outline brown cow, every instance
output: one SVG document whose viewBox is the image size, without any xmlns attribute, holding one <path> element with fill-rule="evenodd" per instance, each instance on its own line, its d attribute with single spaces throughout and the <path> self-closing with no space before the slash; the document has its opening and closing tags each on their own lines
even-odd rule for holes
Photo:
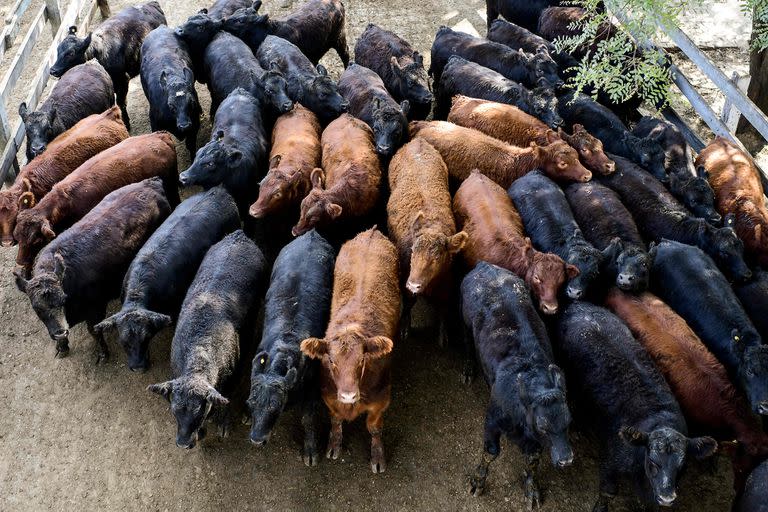
<svg viewBox="0 0 768 512">
<path fill-rule="evenodd" d="M 272 132 L 272 145 L 270 156 L 269 171 L 261 182 L 257 201 L 250 206 L 249 214 L 256 218 L 261 218 L 273 213 L 286 210 L 298 205 L 311 189 L 310 177 L 312 170 L 319 167 L 321 162 L 321 127 L 316 115 L 297 102 L 291 111 L 278 117 Z"/>
<path fill-rule="evenodd" d="M 413 296 L 422 295 L 436 298 L 441 304 L 447 302 L 450 279 L 449 273 L 454 255 L 462 249 L 467 239 L 466 232 L 457 233 L 452 211 L 447 168 L 439 153 L 424 139 L 416 138 L 397 151 L 389 166 L 389 185 L 391 192 L 387 206 L 387 213 L 389 233 L 398 248 L 401 270 L 407 275 L 405 287 Z M 408 296 L 403 313 L 403 326 L 406 330 L 410 323 L 410 312 L 414 298 Z M 440 337 L 442 342 L 446 331 L 441 317 Z"/>
<path fill-rule="evenodd" d="M 580 274 L 578 268 L 565 262 L 555 254 L 540 252 L 533 248 L 531 240 L 525 236 L 521 218 L 504 189 L 475 169 L 459 188 L 454 197 L 453 208 L 457 224 L 470 235 L 463 251 L 464 259 L 469 267 L 473 267 L 481 260 L 509 269 L 523 279 L 538 299 L 541 311 L 546 314 L 555 314 L 558 309 L 557 293 L 564 283 Z"/>
<path fill-rule="evenodd" d="M 399 320 L 400 298 L 397 249 L 385 236 L 374 228 L 361 233 L 343 245 L 336 260 L 330 322 L 324 339 L 309 338 L 302 341 L 301 350 L 305 355 L 322 360 L 321 379 L 321 394 L 331 414 L 331 428 L 327 453 L 328 458 L 337 459 L 341 450 L 343 421 L 351 421 L 363 413 L 367 413 L 366 425 L 371 436 L 371 466 L 374 473 L 383 472 L 386 467 L 382 440 L 383 414 L 389 405 L 391 388 L 390 355 Z"/>
<path fill-rule="evenodd" d="M 301 217 L 292 231 L 294 236 L 298 236 L 316 227 L 320 227 L 340 218 L 342 214 L 347 218 L 353 218 L 365 215 L 374 207 L 378 199 L 382 172 L 374 144 L 372 131 L 366 123 L 347 114 L 343 114 L 327 126 L 322 134 L 322 169 L 316 168 L 311 172 L 312 191 L 301 201 Z"/>
<path fill-rule="evenodd" d="M 458 95 L 452 99 L 452 107 L 447 119 L 451 122 L 467 128 L 473 128 L 509 144 L 524 147 L 534 142 L 541 147 L 562 140 L 575 149 L 577 155 L 569 155 L 569 158 L 579 158 L 584 166 L 593 171 L 602 174 L 609 174 L 615 171 L 615 163 L 605 155 L 601 141 L 592 136 L 580 125 L 574 125 L 574 135 L 569 135 L 561 129 L 556 133 L 544 123 L 535 117 L 524 112 L 516 106 Z"/>
<path fill-rule="evenodd" d="M 19 212 L 13 237 L 20 243 L 16 263 L 29 271 L 37 252 L 59 233 L 79 220 L 111 192 L 126 185 L 156 176 L 163 178 L 170 203 L 175 206 L 178 202 L 177 177 L 177 162 L 175 144 L 169 133 L 161 131 L 129 138 L 89 159 L 56 185 L 33 208 Z"/>
<path fill-rule="evenodd" d="M 451 178 L 461 181 L 467 178 L 473 169 L 477 169 L 506 189 L 516 179 L 537 168 L 542 169 L 549 177 L 558 180 L 588 181 L 591 177 L 591 172 L 582 166 L 572 149 L 564 141 L 558 141 L 545 146 L 539 146 L 534 143 L 525 148 L 510 145 L 474 129 L 462 127 L 445 121 L 414 121 L 409 124 L 410 137 L 423 137 L 438 150 L 446 164 Z"/>
<path fill-rule="evenodd" d="M 724 367 L 706 347 L 684 320 L 659 298 L 647 292 L 637 295 L 629 294 L 614 288 L 606 296 L 606 306 L 624 321 L 659 367 L 679 402 L 689 424 L 695 428 L 721 440 L 737 440 L 738 446 L 733 463 L 734 485 L 738 493 L 743 487 L 744 482 L 750 471 L 762 460 L 768 457 L 768 434 L 762 432 L 761 426 L 751 412 L 745 396 L 733 386 Z"/>
<path fill-rule="evenodd" d="M 730 141 L 722 137 L 716 137 L 697 157 L 695 163 L 696 167 L 703 166 L 708 174 L 708 180 L 714 191 L 717 210 L 724 216 L 726 225 L 731 225 L 744 243 L 745 251 L 760 265 L 768 265 L 768 210 L 765 206 L 764 191 L 759 177 L 759 173 L 750 157 Z"/>
<path fill-rule="evenodd" d="M 57 183 L 94 155 L 126 139 L 129 135 L 122 121 L 119 107 L 114 106 L 101 114 L 94 114 L 83 119 L 49 143 L 45 151 L 22 168 L 14 184 L 6 190 L 0 191 L 0 241 L 5 248 L 17 243 L 13 237 L 17 214 L 20 209 L 32 208 Z"/>
</svg>

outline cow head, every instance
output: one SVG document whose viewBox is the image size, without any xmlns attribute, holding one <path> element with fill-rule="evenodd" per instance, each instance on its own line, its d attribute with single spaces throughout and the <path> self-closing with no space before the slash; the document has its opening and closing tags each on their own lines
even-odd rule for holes
<svg viewBox="0 0 768 512">
<path fill-rule="evenodd" d="M 557 112 L 558 101 L 554 91 L 550 85 L 546 80 L 538 79 L 539 86 L 531 91 L 532 114 L 553 129 L 563 124 L 563 121 Z"/>
<path fill-rule="evenodd" d="M 60 77 L 67 71 L 73 67 L 86 62 L 86 52 L 90 45 L 92 38 L 92 33 L 90 33 L 83 39 L 77 38 L 77 26 L 70 26 L 68 35 L 59 44 L 57 50 L 57 60 L 50 69 L 50 74 L 55 77 Z"/>
<path fill-rule="evenodd" d="M 61 254 L 55 253 L 53 260 L 53 268 L 46 270 L 39 270 L 32 279 L 26 279 L 20 268 L 14 271 L 17 286 L 19 290 L 27 294 L 35 312 L 46 327 L 50 336 L 57 343 L 57 356 L 66 354 L 68 350 L 68 341 L 69 327 L 66 317 L 65 307 L 66 303 L 66 295 L 63 288 L 63 283 L 66 266 Z"/>
<path fill-rule="evenodd" d="M 160 78 L 160 84 L 166 92 L 167 98 L 167 107 L 173 115 L 176 121 L 176 128 L 180 134 L 185 134 L 193 127 L 194 121 L 193 117 L 196 114 L 198 105 L 196 95 L 194 91 L 194 75 L 191 69 L 183 68 L 183 76 L 174 75 L 170 76 L 164 69 L 161 73 Z"/>
<path fill-rule="evenodd" d="M 315 168 L 311 174 L 312 189 L 306 197 L 302 200 L 300 210 L 300 217 L 298 222 L 291 231 L 294 236 L 300 236 L 315 227 L 324 225 L 338 218 L 342 213 L 342 206 L 332 202 L 324 188 L 324 184 L 325 176 L 321 168 Z"/>
<path fill-rule="evenodd" d="M 536 146 L 535 143 L 531 143 L 539 157 L 542 170 L 551 178 L 557 180 L 567 180 L 581 182 L 589 181 L 593 174 L 580 163 L 577 151 L 562 140 L 556 140 L 545 146 Z"/>
<path fill-rule="evenodd" d="M 698 460 L 702 460 L 714 454 L 717 448 L 717 442 L 710 437 L 689 438 L 672 428 L 664 427 L 648 432 L 629 426 L 625 426 L 619 431 L 619 435 L 625 443 L 644 450 L 644 466 L 645 474 L 654 496 L 658 504 L 664 506 L 671 506 L 676 498 L 676 489 L 678 477 L 684 465 L 687 456 L 691 456 Z"/>
<path fill-rule="evenodd" d="M 4 247 L 11 247 L 17 243 L 13 235 L 16 224 L 17 216 L 19 211 L 31 208 L 36 204 L 36 199 L 32 191 L 31 182 L 26 178 L 21 178 L 20 185 L 20 195 L 18 195 L 11 190 L 6 190 L 0 191 L 0 244 Z"/>
<path fill-rule="evenodd" d="M 454 255 L 462 250 L 469 236 L 464 231 L 448 236 L 440 230 L 432 228 L 428 224 L 423 211 L 418 211 L 414 219 L 411 229 L 411 238 L 414 242 L 411 249 L 410 272 L 406 284 L 408 291 L 415 295 L 426 292 L 434 280 L 440 278 L 450 266 Z"/>
<path fill-rule="evenodd" d="M 587 130 L 580 124 L 573 124 L 573 135 L 568 134 L 560 128 L 558 128 L 558 135 L 578 152 L 580 159 L 586 167 L 592 171 L 605 175 L 613 173 L 616 167 L 614 161 L 607 157 L 604 151 L 602 141 L 589 134 Z"/>
<path fill-rule="evenodd" d="M 403 65 L 400 64 L 395 56 L 391 56 L 389 64 L 395 81 L 393 85 L 397 92 L 396 96 L 402 98 L 408 98 L 410 102 L 419 105 L 428 105 L 432 102 L 433 96 L 429 89 L 428 82 L 428 77 L 423 65 L 423 58 L 418 52 L 414 52 L 413 57 L 413 61 Z"/>
<path fill-rule="evenodd" d="M 703 166 L 699 166 L 697 170 L 698 176 L 680 176 L 677 172 L 670 173 L 669 178 L 670 191 L 695 215 L 706 220 L 713 225 L 719 225 L 722 218 L 715 208 L 715 202 L 714 193 L 707 179 L 707 173 Z"/>
<path fill-rule="evenodd" d="M 337 85 L 328 75 L 324 66 L 318 63 L 317 68 L 318 75 L 305 84 L 302 93 L 302 104 L 317 115 L 321 122 L 326 123 L 335 119 L 348 110 L 349 103 L 340 95 Z"/>
<path fill-rule="evenodd" d="M 273 109 L 280 114 L 284 114 L 291 111 L 294 105 L 293 101 L 289 98 L 287 81 L 282 73 L 276 63 L 272 63 L 270 69 L 264 73 L 261 77 L 255 80 L 263 85 L 266 98 Z"/>
<path fill-rule="evenodd" d="M 755 414 L 768 416 L 768 345 L 763 345 L 757 332 L 751 326 L 744 329 L 734 329 L 731 334 L 731 343 L 734 344 L 740 357 L 739 378 L 742 388 L 746 391 L 747 397 Z"/>
<path fill-rule="evenodd" d="M 33 209 L 29 210 L 23 210 L 18 213 L 17 220 L 13 235 L 14 239 L 19 243 L 19 247 L 17 257 L 17 264 L 27 269 L 31 269 L 35 257 L 40 250 L 49 242 L 56 237 L 55 233 L 48 218 L 39 214 Z"/>
<path fill-rule="evenodd" d="M 568 431 L 571 421 L 571 415 L 567 404 L 564 378 L 560 369 L 553 363 L 546 367 L 536 367 L 524 372 L 519 373 L 504 371 L 498 374 L 492 389 L 492 395 L 499 403 L 503 411 L 511 415 L 517 415 L 521 405 L 525 414 L 526 431 L 542 445 L 549 448 L 552 463 L 558 467 L 566 467 L 573 462 L 573 451 L 568 438 Z"/>
<path fill-rule="evenodd" d="M 302 197 L 306 192 L 305 178 L 301 174 L 301 169 L 287 166 L 279 166 L 282 156 L 278 154 L 273 156 L 270 160 L 270 169 L 259 185 L 259 195 L 257 201 L 252 204 L 248 213 L 255 218 L 261 218 L 271 213 L 285 209 Z"/>
<path fill-rule="evenodd" d="M 664 132 L 659 132 L 643 138 L 636 137 L 629 132 L 625 132 L 623 136 L 625 145 L 634 156 L 633 160 L 638 163 L 649 172 L 657 179 L 663 183 L 667 183 L 668 179 L 665 167 L 665 162 L 666 158 L 664 149 L 659 141 Z"/>
<path fill-rule="evenodd" d="M 715 229 L 704 220 L 697 219 L 698 227 L 699 246 L 714 259 L 718 266 L 727 274 L 736 281 L 743 282 L 751 279 L 752 273 L 744 260 L 743 254 L 744 248 L 743 243 L 732 227 L 735 221 L 735 216 L 729 213 L 724 220 L 725 227 Z"/>
<path fill-rule="evenodd" d="M 344 404 L 354 404 L 360 400 L 360 383 L 362 379 L 368 362 L 385 356 L 391 352 L 394 343 L 390 338 L 383 336 L 367 337 L 353 327 L 344 331 L 332 339 L 309 338 L 302 341 L 301 348 L 302 352 L 311 358 L 321 360 L 323 367 L 331 377 L 337 390 L 337 400 Z"/>
<path fill-rule="evenodd" d="M 173 33 L 187 44 L 192 53 L 202 53 L 207 46 L 218 32 L 222 30 L 224 22 L 220 19 L 215 19 L 208 15 L 207 10 L 205 9 L 189 17 L 186 22 L 176 27 Z"/>
<path fill-rule="evenodd" d="M 560 88 L 565 84 L 558 74 L 558 66 L 550 55 L 546 45 L 539 45 L 529 62 L 529 65 L 532 65 L 536 79 L 545 79 L 551 87 Z"/>
<path fill-rule="evenodd" d="M 27 144 L 26 157 L 30 160 L 42 154 L 46 148 L 48 143 L 54 138 L 54 123 L 56 119 L 56 107 L 51 107 L 49 111 L 37 111 L 29 113 L 25 102 L 22 102 L 19 107 L 19 114 L 25 126 Z"/>
<path fill-rule="evenodd" d="M 557 295 L 564 283 L 578 276 L 580 272 L 576 266 L 566 263 L 557 255 L 549 253 L 543 253 L 534 249 L 529 238 L 525 238 L 525 245 L 524 249 L 528 263 L 528 270 L 525 276 L 525 280 L 532 292 L 539 300 L 539 308 L 544 314 L 551 315 L 557 313 L 558 309 Z"/>
<path fill-rule="evenodd" d="M 149 342 L 158 332 L 172 323 L 170 316 L 140 308 L 125 309 L 106 319 L 95 326 L 96 332 L 102 334 L 111 330 L 116 330 L 118 335 L 118 341 L 126 353 L 128 366 L 131 371 L 144 373 L 149 367 Z"/>
<path fill-rule="evenodd" d="M 229 16 L 223 19 L 222 29 L 246 41 L 254 49 L 258 47 L 269 34 L 268 27 L 269 18 L 267 14 L 259 14 L 257 9 L 250 7 L 245 7 L 237 10 Z"/>
<path fill-rule="evenodd" d="M 409 104 L 408 100 L 404 100 L 399 108 L 386 104 L 378 96 L 372 100 L 372 119 L 373 117 L 372 129 L 374 137 L 376 152 L 383 156 L 391 156 L 399 146 L 407 131 L 407 115 L 409 111 Z"/>
<path fill-rule="evenodd" d="M 260 447 L 267 444 L 273 429 L 288 400 L 289 393 L 297 381 L 297 370 L 290 357 L 271 360 L 268 353 L 262 351 L 255 356 L 252 367 L 250 393 L 247 404 L 251 414 L 252 422 L 250 436 L 250 442 Z"/>
<path fill-rule="evenodd" d="M 639 292 L 647 289 L 652 260 L 650 255 L 639 247 L 627 244 L 616 236 L 602 252 L 602 258 L 605 265 L 611 269 L 611 273 L 616 275 L 616 286 L 623 291 L 634 292 Z"/>
<path fill-rule="evenodd" d="M 224 407 L 230 402 L 224 397 L 201 375 L 192 374 L 183 376 L 166 382 L 150 385 L 147 389 L 167 399 L 170 403 L 170 409 L 177 422 L 177 428 L 176 445 L 181 448 L 192 449 L 204 436 L 206 431 L 202 428 L 213 407 Z"/>
<path fill-rule="evenodd" d="M 232 173 L 232 169 L 242 165 L 244 158 L 242 151 L 224 141 L 225 133 L 220 129 L 207 144 L 198 150 L 191 166 L 179 175 L 179 182 L 181 186 L 199 185 L 205 188 L 209 188 L 220 184 Z"/>
<path fill-rule="evenodd" d="M 569 249 L 566 262 L 577 267 L 580 273 L 569 280 L 566 291 L 568 297 L 574 300 L 582 299 L 586 294 L 588 288 L 598 276 L 602 258 L 601 252 L 589 244 L 583 242 L 583 236 L 579 230 L 571 236 L 567 242 Z"/>
</svg>

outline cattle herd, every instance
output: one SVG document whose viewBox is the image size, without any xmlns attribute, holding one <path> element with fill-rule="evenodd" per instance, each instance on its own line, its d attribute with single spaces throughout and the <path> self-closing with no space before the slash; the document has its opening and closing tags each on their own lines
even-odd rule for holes
<svg viewBox="0 0 768 512">
<path fill-rule="evenodd" d="M 413 302 L 422 296 L 435 306 L 439 343 L 462 340 L 467 353 L 462 379 L 471 380 L 478 365 L 491 390 L 484 426 L 482 457 L 470 479 L 471 493 L 481 494 L 504 433 L 525 455 L 524 490 L 529 509 L 541 501 L 536 472 L 545 448 L 555 466 L 566 467 L 580 454 L 569 443 L 570 422 L 594 432 L 600 444 L 599 493 L 593 511 L 606 511 L 624 477 L 647 504 L 669 506 L 675 501 L 678 476 L 688 461 L 723 452 L 732 459 L 737 511 L 768 511 L 768 435 L 761 420 L 768 408 L 768 271 L 768 212 L 759 175 L 749 156 L 726 139 L 716 138 L 696 157 L 674 125 L 637 113 L 636 105 L 577 95 L 565 87 L 574 58 L 556 51 L 550 39 L 570 33 L 581 12 L 552 0 L 488 0 L 488 36 L 480 38 L 441 27 L 435 36 L 429 69 L 407 40 L 370 23 L 349 55 L 341 0 L 308 0 L 282 19 L 259 13 L 261 0 L 220 0 L 171 30 L 157 1 L 125 8 L 81 39 L 75 26 L 61 43 L 51 74 L 60 78 L 38 111 L 18 110 L 26 126 L 28 163 L 0 197 L 2 247 L 18 246 L 16 282 L 55 342 L 57 358 L 68 355 L 70 327 L 83 321 L 97 343 L 97 362 L 109 356 L 106 335 L 115 336 L 134 372 L 148 369 L 152 337 L 172 324 L 171 379 L 148 388 L 167 399 L 177 423 L 176 446 L 192 449 L 204 437 L 209 418 L 225 436 L 232 422 L 228 397 L 250 369 L 250 441 L 264 446 L 285 406 L 301 407 L 304 462 L 311 467 L 320 461 L 323 402 L 331 419 L 325 456 L 336 460 L 342 447 L 342 423 L 365 414 L 374 474 L 386 470 L 382 420 L 390 402 L 390 364 L 395 343 L 408 337 Z M 129 79 L 138 75 L 149 104 L 152 133 L 130 136 L 126 100 Z M 212 97 L 210 141 L 196 148 L 201 112 L 194 82 L 206 83 Z M 317 61 L 333 48 L 346 67 L 337 83 Z M 185 142 L 193 163 L 179 174 L 173 136 Z M 263 302 L 263 329 L 259 342 L 249 343 L 259 315 Z M 179 186 L 205 189 L 180 202 Z M 121 309 L 107 318 L 107 303 L 120 296 Z"/>
</svg>

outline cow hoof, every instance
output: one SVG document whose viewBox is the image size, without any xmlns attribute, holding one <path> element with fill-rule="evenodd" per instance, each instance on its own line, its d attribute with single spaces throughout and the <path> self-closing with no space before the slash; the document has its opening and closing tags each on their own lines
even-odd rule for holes
<svg viewBox="0 0 768 512">
<path fill-rule="evenodd" d="M 108 361 L 109 357 L 109 353 L 105 351 L 101 351 L 97 353 L 95 363 L 96 365 L 100 365 L 105 363 Z"/>
<path fill-rule="evenodd" d="M 229 437 L 230 432 L 230 428 L 229 425 L 219 425 L 218 428 L 218 433 L 220 437 L 225 438 Z"/>
<path fill-rule="evenodd" d="M 69 347 L 65 347 L 61 348 L 56 348 L 55 358 L 60 359 L 60 358 L 64 358 L 68 356 L 70 351 Z"/>
<path fill-rule="evenodd" d="M 303 458 L 304 464 L 308 467 L 313 467 L 319 465 L 320 455 L 316 452 L 305 452 Z"/>
<path fill-rule="evenodd" d="M 386 468 L 386 463 L 382 460 L 383 461 L 376 462 L 372 461 L 371 464 L 372 472 L 375 474 L 381 473 L 385 472 Z"/>
<path fill-rule="evenodd" d="M 485 485 L 485 480 L 474 477 L 470 479 L 470 494 L 474 497 L 479 497 L 483 493 Z"/>
<path fill-rule="evenodd" d="M 252 424 L 252 420 L 251 416 L 247 414 L 243 414 L 241 417 L 241 423 L 244 425 L 250 425 Z"/>
<path fill-rule="evenodd" d="M 530 484 L 526 483 L 525 493 L 526 501 L 526 510 L 531 511 L 535 508 L 541 508 L 541 503 L 540 494 L 535 484 L 531 483 Z"/>
<path fill-rule="evenodd" d="M 326 458 L 334 460 L 337 460 L 339 456 L 341 450 L 341 446 L 330 446 L 327 451 L 326 454 Z"/>
</svg>

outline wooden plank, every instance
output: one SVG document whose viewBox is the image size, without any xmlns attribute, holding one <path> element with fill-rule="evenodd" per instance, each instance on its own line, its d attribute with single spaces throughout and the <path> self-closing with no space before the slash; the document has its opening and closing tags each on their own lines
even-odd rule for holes
<svg viewBox="0 0 768 512">
<path fill-rule="evenodd" d="M 45 0 L 45 4 L 47 11 L 48 17 L 51 22 L 51 26 L 53 34 L 56 34 L 61 25 L 61 12 L 58 0 Z"/>
<path fill-rule="evenodd" d="M 46 23 L 46 6 L 41 6 L 40 10 L 32 24 L 14 58 L 10 65 L 9 69 L 0 82 L 0 104 L 6 104 L 8 97 L 16 84 L 38 39 Z"/>
<path fill-rule="evenodd" d="M 32 0 L 17 0 L 8 12 L 5 19 L 5 24 L 10 24 L 14 16 L 20 18 L 29 6 Z"/>
<path fill-rule="evenodd" d="M 107 0 L 95 0 L 98 5 L 101 15 L 102 19 L 106 19 L 110 17 L 111 16 L 111 12 L 109 4 Z"/>
<path fill-rule="evenodd" d="M 2 58 L 3 54 L 11 48 L 16 37 L 20 29 L 20 20 L 22 16 L 31 3 L 31 0 L 17 0 L 14 5 L 8 13 L 5 19 L 5 27 L 0 36 L 0 58 Z"/>
</svg>

